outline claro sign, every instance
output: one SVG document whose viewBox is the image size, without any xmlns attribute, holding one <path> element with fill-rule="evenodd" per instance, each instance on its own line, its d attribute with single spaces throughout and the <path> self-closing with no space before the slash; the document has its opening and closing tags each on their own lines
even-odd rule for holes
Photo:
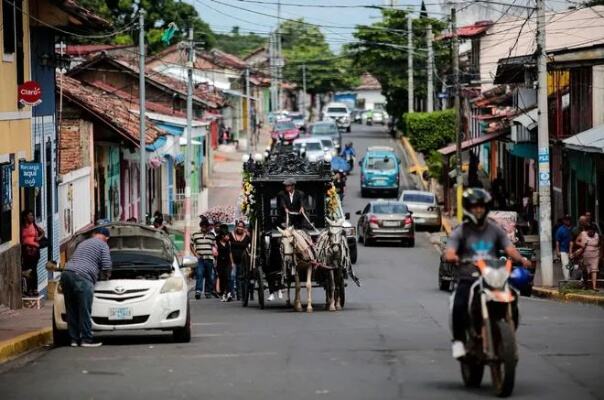
<svg viewBox="0 0 604 400">
<path fill-rule="evenodd" d="M 18 86 L 18 101 L 22 104 L 26 105 L 35 106 L 41 103 L 42 91 L 40 86 L 37 82 L 33 81 L 28 81 Z"/>
</svg>

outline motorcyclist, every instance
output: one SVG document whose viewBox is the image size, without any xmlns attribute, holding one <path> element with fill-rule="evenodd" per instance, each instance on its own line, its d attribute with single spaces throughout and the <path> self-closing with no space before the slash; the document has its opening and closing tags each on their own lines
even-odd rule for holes
<svg viewBox="0 0 604 400">
<path fill-rule="evenodd" d="M 356 157 L 356 153 L 353 147 L 353 143 L 351 142 L 347 143 L 346 142 L 344 149 L 342 149 L 340 156 L 345 159 L 348 160 L 348 156 L 355 157 Z"/>
<path fill-rule="evenodd" d="M 462 202 L 464 221 L 451 234 L 444 251 L 444 258 L 446 262 L 457 265 L 457 286 L 453 297 L 452 318 L 453 341 L 452 346 L 452 353 L 454 358 L 458 359 L 466 355 L 465 345 L 469 298 L 472 284 L 478 277 L 478 272 L 470 260 L 484 259 L 483 260 L 497 259 L 499 250 L 503 250 L 509 258 L 527 268 L 531 266 L 530 261 L 522 257 L 501 228 L 487 217 L 491 203 L 491 195 L 483 189 L 477 188 L 469 188 L 463 192 Z"/>
</svg>

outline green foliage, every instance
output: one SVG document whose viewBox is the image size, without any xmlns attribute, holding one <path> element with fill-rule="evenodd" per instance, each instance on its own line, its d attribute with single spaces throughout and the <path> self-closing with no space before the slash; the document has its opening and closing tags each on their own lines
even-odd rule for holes
<svg viewBox="0 0 604 400">
<path fill-rule="evenodd" d="M 408 136 L 411 143 L 415 150 L 428 154 L 450 143 L 455 140 L 455 114 L 453 109 L 439 111 L 428 113 L 408 113 L 403 115 L 403 119 L 404 133 Z"/>
<path fill-rule="evenodd" d="M 401 115 L 408 110 L 407 99 L 407 53 L 408 37 L 406 33 L 407 29 L 407 12 L 403 10 L 382 9 L 383 20 L 368 26 L 358 26 L 354 35 L 358 42 L 345 47 L 359 72 L 368 71 L 382 84 L 382 92 L 387 100 L 387 111 L 392 115 Z M 445 22 L 429 18 L 420 18 L 413 21 L 414 66 L 415 89 L 413 94 L 417 97 L 425 98 L 427 93 L 426 86 L 426 54 L 426 27 L 431 24 L 435 38 L 447 27 Z M 435 65 L 435 71 L 446 72 L 450 64 L 450 56 L 447 41 L 434 41 L 433 45 Z"/>
<path fill-rule="evenodd" d="M 440 181 L 442 180 L 442 176 L 444 165 L 444 159 L 442 155 L 437 150 L 432 150 L 425 159 L 428 170 L 430 177 L 434 178 Z"/>
<path fill-rule="evenodd" d="M 118 30 L 133 23 L 138 18 L 137 13 L 140 7 L 145 10 L 145 30 L 149 53 L 154 54 L 167 46 L 161 42 L 161 35 L 171 21 L 177 24 L 178 30 L 173 39 L 174 43 L 186 37 L 188 28 L 193 27 L 195 40 L 200 43 L 203 47 L 210 48 L 215 45 L 215 37 L 208 24 L 201 20 L 194 6 L 184 2 L 172 0 L 77 0 L 80 5 L 98 14 L 112 23 L 114 30 Z M 138 27 L 131 31 L 105 40 L 106 43 L 129 44 L 138 42 Z M 99 43 L 100 39 L 92 39 L 92 43 Z M 126 37 L 130 35 L 130 41 Z"/>
<path fill-rule="evenodd" d="M 285 60 L 284 73 L 285 79 L 302 87 L 302 65 L 306 65 L 306 74 L 307 92 L 312 95 L 351 88 L 357 84 L 356 78 L 350 73 L 351 61 L 345 57 L 338 57 L 332 52 L 323 35 L 317 26 L 306 24 L 301 20 L 289 20 L 282 23 L 280 28 L 283 54 Z"/>
<path fill-rule="evenodd" d="M 228 53 L 243 57 L 247 55 L 254 50 L 262 46 L 266 45 L 267 38 L 253 33 L 245 34 L 239 34 L 239 28 L 235 26 L 230 34 L 215 34 L 216 40 L 216 48 L 217 48 Z"/>
</svg>

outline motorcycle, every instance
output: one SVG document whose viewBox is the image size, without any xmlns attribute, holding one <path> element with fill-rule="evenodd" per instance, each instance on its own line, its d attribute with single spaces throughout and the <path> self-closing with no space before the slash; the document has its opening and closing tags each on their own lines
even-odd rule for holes
<svg viewBox="0 0 604 400">
<path fill-rule="evenodd" d="M 508 282 L 512 269 L 512 260 L 484 260 L 480 259 L 474 263 L 481 275 L 471 287 L 469 306 L 469 322 L 466 328 L 467 335 L 466 346 L 467 355 L 460 359 L 461 371 L 464 384 L 468 387 L 477 387 L 481 385 L 485 365 L 490 367 L 495 394 L 500 397 L 507 397 L 512 393 L 515 381 L 515 371 L 518 359 L 515 331 L 518 324 L 518 316 L 517 301 L 519 294 Z"/>
<path fill-rule="evenodd" d="M 350 153 L 346 153 L 345 155 L 345 159 L 347 162 L 349 166 L 349 170 L 348 171 L 349 173 L 352 172 L 354 165 L 355 161 L 355 157 Z"/>
</svg>

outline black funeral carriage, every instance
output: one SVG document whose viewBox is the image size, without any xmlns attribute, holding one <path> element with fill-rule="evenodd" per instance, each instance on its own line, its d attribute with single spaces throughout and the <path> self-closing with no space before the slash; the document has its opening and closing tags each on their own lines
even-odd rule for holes
<svg viewBox="0 0 604 400">
<path fill-rule="evenodd" d="M 326 194 L 332 183 L 331 167 L 329 163 L 323 161 L 311 162 L 294 153 L 274 152 L 264 157 L 251 157 L 244 165 L 244 190 L 247 182 L 251 188 L 251 198 L 248 215 L 252 232 L 252 244 L 249 257 L 242 270 L 242 306 L 246 306 L 256 293 L 260 308 L 264 308 L 265 289 L 273 290 L 286 289 L 291 282 L 290 277 L 282 277 L 280 246 L 281 233 L 276 228 L 285 226 L 284 213 L 279 209 L 278 194 L 284 190 L 283 182 L 290 177 L 296 180 L 296 189 L 304 193 L 303 203 L 307 219 L 304 218 L 303 227 L 314 240 L 326 226 L 327 201 Z"/>
</svg>

